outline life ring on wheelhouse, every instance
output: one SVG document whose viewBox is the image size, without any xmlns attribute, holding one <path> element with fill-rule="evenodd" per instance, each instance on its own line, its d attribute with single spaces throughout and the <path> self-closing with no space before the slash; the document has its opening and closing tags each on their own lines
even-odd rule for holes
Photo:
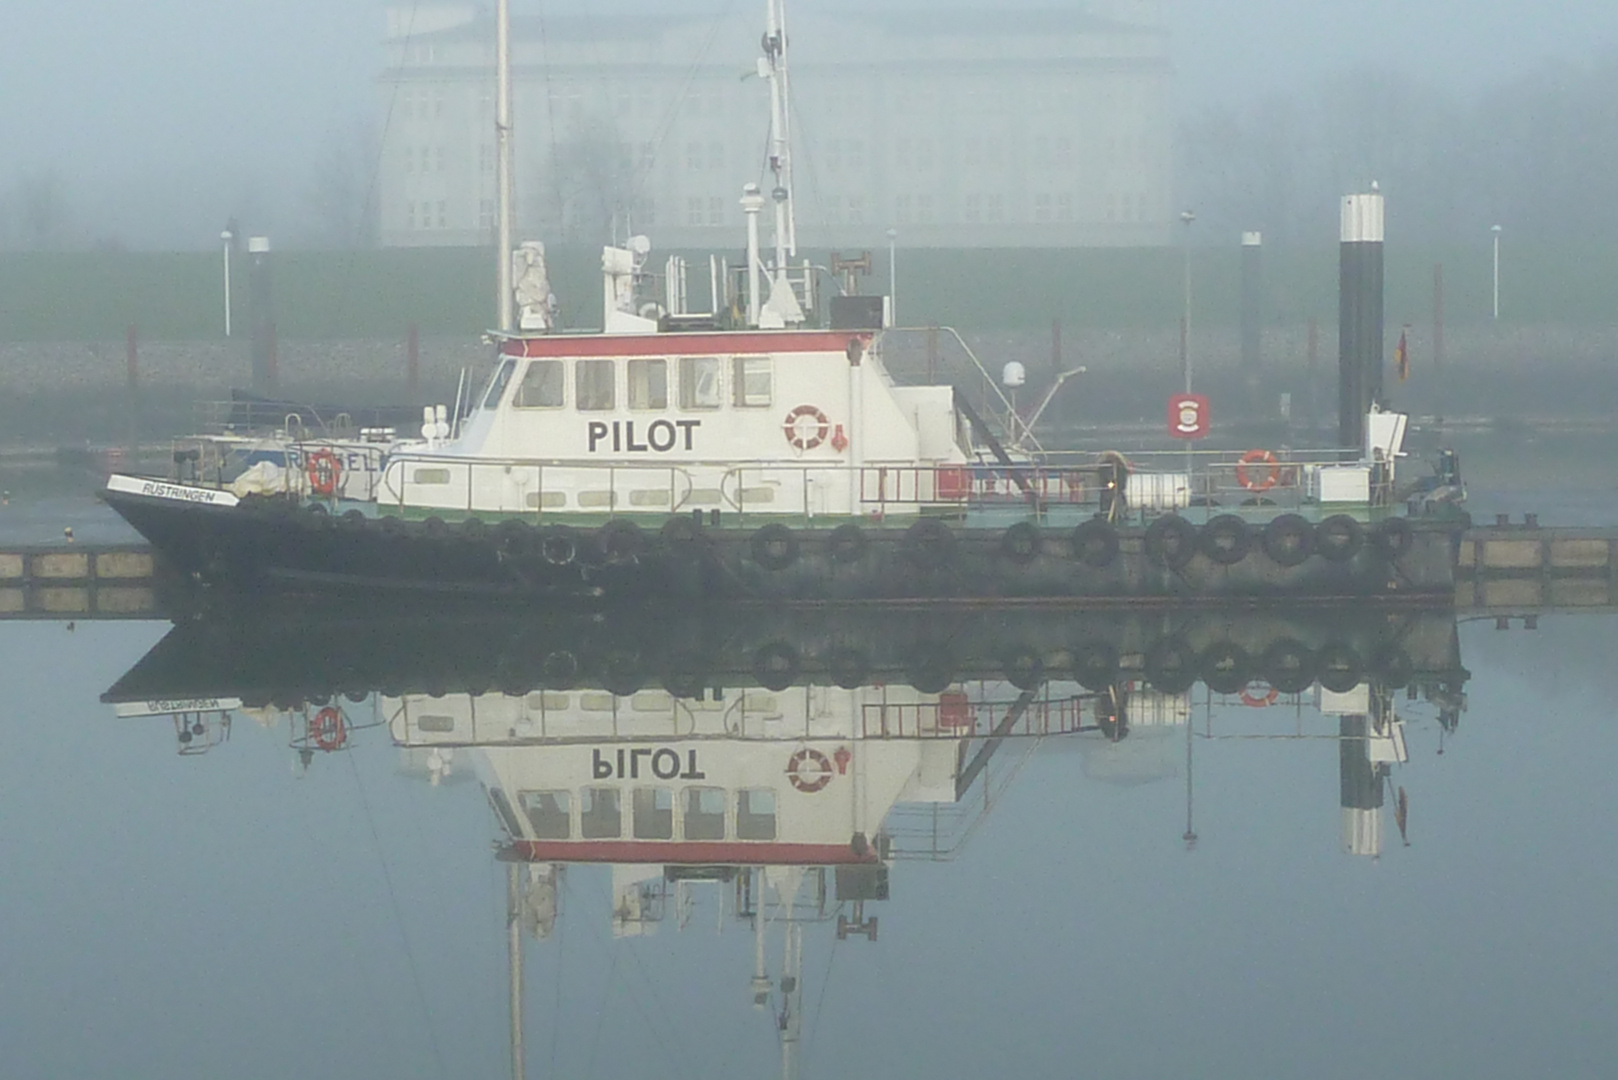
<svg viewBox="0 0 1618 1080">
<path fill-rule="evenodd" d="M 813 405 L 800 405 L 788 413 L 783 424 L 784 435 L 789 445 L 801 452 L 811 450 L 821 445 L 829 435 L 831 430 L 829 418 L 821 409 Z"/>
<path fill-rule="evenodd" d="M 329 496 L 335 494 L 341 481 L 342 465 L 335 453 L 330 448 L 321 448 L 310 454 L 306 461 L 306 470 L 311 489 L 316 495 Z"/>
<path fill-rule="evenodd" d="M 321 709 L 309 723 L 309 736 L 319 750 L 328 753 L 339 750 L 347 741 L 346 725 L 340 712 L 335 708 L 329 706 Z"/>
<path fill-rule="evenodd" d="M 802 748 L 792 755 L 786 769 L 790 783 L 796 790 L 807 793 L 818 792 L 828 785 L 833 775 L 832 761 L 822 752 L 813 748 Z"/>
<path fill-rule="evenodd" d="M 1277 458 L 1270 450 L 1254 449 L 1247 452 L 1240 458 L 1236 467 L 1236 479 L 1240 485 L 1250 491 L 1259 492 L 1267 491 L 1276 486 L 1281 477 L 1281 468 Z M 1261 478 L 1255 478 L 1250 471 L 1249 466 L 1264 465 L 1266 470 Z"/>
</svg>

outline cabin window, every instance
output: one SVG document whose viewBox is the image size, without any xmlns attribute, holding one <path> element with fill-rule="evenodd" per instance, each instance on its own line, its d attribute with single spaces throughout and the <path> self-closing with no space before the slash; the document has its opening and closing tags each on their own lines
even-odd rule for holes
<svg viewBox="0 0 1618 1080">
<path fill-rule="evenodd" d="M 639 788 L 634 790 L 632 804 L 633 838 L 645 840 L 673 840 L 673 790 L 665 788 Z"/>
<path fill-rule="evenodd" d="M 611 360 L 585 359 L 576 361 L 575 368 L 575 391 L 578 409 L 582 411 L 603 411 L 615 408 L 615 362 Z"/>
<path fill-rule="evenodd" d="M 517 361 L 508 358 L 502 362 L 495 372 L 483 401 L 483 409 L 493 409 L 497 407 L 512 376 Z"/>
<path fill-rule="evenodd" d="M 732 382 L 735 407 L 769 407 L 772 403 L 772 361 L 767 357 L 735 357 L 733 361 L 733 377 Z"/>
<path fill-rule="evenodd" d="M 570 838 L 570 793 L 566 791 L 524 791 L 519 794 L 520 803 L 532 829 L 534 838 L 542 840 L 564 840 Z"/>
<path fill-rule="evenodd" d="M 628 361 L 628 405 L 631 410 L 663 410 L 668 408 L 667 361 L 662 359 L 642 359 Z"/>
<path fill-rule="evenodd" d="M 581 831 L 584 839 L 616 839 L 621 836 L 622 828 L 621 799 L 619 790 L 615 788 L 592 788 L 584 788 L 581 794 Z"/>
<path fill-rule="evenodd" d="M 776 798 L 773 789 L 746 789 L 738 792 L 737 823 L 737 838 L 743 840 L 773 840 L 776 836 Z"/>
<path fill-rule="evenodd" d="M 722 407 L 721 364 L 717 357 L 686 357 L 680 359 L 680 407 L 687 410 L 716 409 Z"/>
<path fill-rule="evenodd" d="M 725 839 L 725 792 L 722 788 L 695 787 L 686 789 L 683 822 L 684 839 L 691 841 L 716 841 Z"/>
<path fill-rule="evenodd" d="M 562 406 L 565 402 L 565 375 L 563 362 L 556 360 L 533 360 L 525 371 L 514 402 L 517 407 L 534 408 L 553 408 Z"/>
</svg>

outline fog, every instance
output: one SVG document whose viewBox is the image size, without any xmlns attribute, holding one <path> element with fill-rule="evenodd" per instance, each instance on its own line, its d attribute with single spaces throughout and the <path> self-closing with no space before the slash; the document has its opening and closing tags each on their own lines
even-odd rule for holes
<svg viewBox="0 0 1618 1080">
<path fill-rule="evenodd" d="M 228 218 L 312 247 L 326 244 L 319 198 L 336 173 L 364 178 L 380 122 L 376 77 L 382 65 L 383 5 L 376 0 L 155 0 L 146 4 L 93 0 L 67 5 L 35 0 L 8 0 L 0 9 L 0 245 L 7 248 L 118 247 L 189 250 L 210 245 Z M 1162 6 L 1178 77 L 1180 186 L 1206 216 L 1251 225 L 1259 217 L 1284 236 L 1297 220 L 1319 214 L 1346 181 L 1436 156 L 1455 169 L 1472 157 L 1513 158 L 1517 173 L 1553 174 L 1554 184 L 1516 192 L 1504 178 L 1459 200 L 1468 223 L 1506 203 L 1557 202 L 1618 153 L 1606 114 L 1618 70 L 1618 6 L 1578 0 L 1359 0 L 1351 4 L 1298 0 L 1167 0 Z M 761 3 L 642 0 L 641 11 L 683 11 L 748 24 L 762 17 Z M 605 10 L 576 0 L 513 0 L 516 14 L 549 17 Z M 1450 177 L 1422 176 L 1423 210 L 1444 210 Z M 1386 131 L 1354 134 L 1343 116 L 1362 116 L 1360 102 Z M 901 9 L 915 0 L 874 0 L 871 6 Z M 1588 104 L 1593 124 L 1576 117 L 1578 102 Z M 1541 146 L 1522 139 L 1543 132 Z"/>
</svg>

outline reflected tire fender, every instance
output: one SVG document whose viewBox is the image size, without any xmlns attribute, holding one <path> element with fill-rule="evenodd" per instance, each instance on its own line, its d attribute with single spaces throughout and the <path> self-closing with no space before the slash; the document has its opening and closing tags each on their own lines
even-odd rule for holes
<svg viewBox="0 0 1618 1080">
<path fill-rule="evenodd" d="M 1363 663 L 1357 651 L 1348 644 L 1339 641 L 1328 643 L 1321 648 L 1316 657 L 1318 677 L 1323 688 L 1334 693 L 1347 693 L 1361 684 L 1364 676 Z"/>
<path fill-rule="evenodd" d="M 799 674 L 800 667 L 798 652 L 785 642 L 775 642 L 763 646 L 755 653 L 752 667 L 753 673 L 760 685 L 773 692 L 781 692 L 793 685 Z"/>
<path fill-rule="evenodd" d="M 1184 639 L 1174 636 L 1161 639 L 1153 645 L 1146 655 L 1144 670 L 1147 680 L 1156 689 L 1167 694 L 1179 694 L 1190 690 L 1196 680 L 1196 653 Z"/>
</svg>

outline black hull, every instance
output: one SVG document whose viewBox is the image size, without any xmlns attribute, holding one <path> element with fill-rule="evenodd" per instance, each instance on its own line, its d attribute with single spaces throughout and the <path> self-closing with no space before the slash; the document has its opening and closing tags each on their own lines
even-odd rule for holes
<svg viewBox="0 0 1618 1080">
<path fill-rule="evenodd" d="M 1392 688 L 1415 685 L 1435 693 L 1457 690 L 1464 680 L 1453 613 L 1371 605 L 1228 611 L 1199 607 L 1148 611 L 1013 609 L 980 606 L 919 609 L 796 609 L 648 606 L 569 616 L 480 615 L 399 611 L 362 617 L 327 616 L 272 602 L 181 622 L 103 697 L 111 702 L 232 697 L 289 708 L 343 694 L 473 693 L 600 688 L 624 697 L 654 686 L 690 698 L 714 688 L 886 684 L 937 692 L 962 679 L 1005 679 L 1027 689 L 1049 680 L 1075 680 L 1096 691 L 1121 680 L 1143 680 L 1169 692 L 1182 692 L 1199 679 L 1220 692 L 1237 693 L 1258 678 L 1285 692 L 1301 691 L 1315 680 L 1343 690 L 1367 680 Z"/>
<path fill-rule="evenodd" d="M 172 573 L 218 590 L 251 595 L 283 594 L 321 600 L 408 597 L 520 605 L 648 601 L 893 602 L 1150 603 L 1327 601 L 1372 598 L 1447 603 L 1454 596 L 1455 522 L 1409 518 L 1403 549 L 1391 556 L 1367 535 L 1350 557 L 1332 561 L 1314 554 L 1293 567 L 1280 565 L 1255 541 L 1236 561 L 1218 561 L 1201 550 L 1173 569 L 1149 552 L 1144 528 L 1119 527 L 1106 560 L 1084 561 L 1070 529 L 978 527 L 934 520 L 915 528 L 908 521 L 852 528 L 704 527 L 688 517 L 649 520 L 647 528 L 622 518 L 601 528 L 539 527 L 515 520 L 492 525 L 329 515 L 276 498 L 245 500 L 238 506 L 209 505 L 108 490 L 103 497 L 155 546 Z"/>
</svg>

